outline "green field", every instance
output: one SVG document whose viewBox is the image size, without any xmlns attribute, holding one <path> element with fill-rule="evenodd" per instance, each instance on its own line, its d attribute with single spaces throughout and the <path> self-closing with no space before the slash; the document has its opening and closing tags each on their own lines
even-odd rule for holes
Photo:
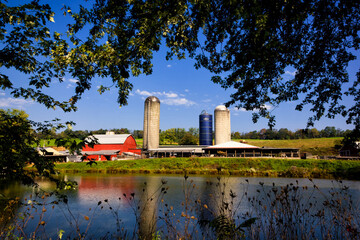
<svg viewBox="0 0 360 240">
<path fill-rule="evenodd" d="M 244 139 L 248 144 L 260 147 L 266 146 L 264 147 L 285 148 L 299 148 L 301 152 L 308 152 L 314 155 L 324 156 L 327 155 L 338 155 L 339 150 L 334 148 L 336 144 L 341 144 L 342 138 L 314 138 L 310 139 L 304 139 L 282 140 L 266 140 L 248 139 Z M 238 140 L 232 140 L 235 141 L 240 141 Z"/>
<path fill-rule="evenodd" d="M 143 139 L 135 139 L 138 147 L 141 148 L 143 145 Z"/>
<path fill-rule="evenodd" d="M 294 177 L 327 178 L 333 178 L 360 179 L 360 161 L 350 160 L 326 160 L 304 159 L 285 159 L 263 158 L 204 158 L 169 158 L 108 161 L 97 162 L 91 166 L 87 162 L 77 163 L 60 163 L 56 164 L 56 170 L 61 172 L 90 173 L 142 173 L 165 174 L 210 174 L 252 176 Z"/>
</svg>

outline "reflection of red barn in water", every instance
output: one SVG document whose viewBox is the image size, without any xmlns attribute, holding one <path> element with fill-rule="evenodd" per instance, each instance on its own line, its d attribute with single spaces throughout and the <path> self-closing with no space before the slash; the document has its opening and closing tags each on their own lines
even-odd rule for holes
<svg viewBox="0 0 360 240">
<path fill-rule="evenodd" d="M 105 199 L 109 199 L 116 200 L 120 197 L 122 198 L 124 193 L 128 196 L 135 191 L 135 186 L 136 186 L 134 178 L 130 176 L 125 178 L 123 177 L 105 177 L 101 176 L 83 176 L 79 179 L 77 181 L 79 185 L 78 188 L 78 198 L 86 202 L 89 201 L 100 201 Z"/>
<path fill-rule="evenodd" d="M 137 156 L 141 155 L 141 149 L 137 149 L 136 142 L 134 138 L 131 134 L 115 134 L 112 132 L 108 132 L 104 135 L 93 135 L 97 138 L 98 144 L 95 144 L 92 149 L 90 146 L 86 145 L 83 147 L 82 152 L 83 155 L 87 155 L 87 160 L 113 160 L 121 156 Z"/>
</svg>

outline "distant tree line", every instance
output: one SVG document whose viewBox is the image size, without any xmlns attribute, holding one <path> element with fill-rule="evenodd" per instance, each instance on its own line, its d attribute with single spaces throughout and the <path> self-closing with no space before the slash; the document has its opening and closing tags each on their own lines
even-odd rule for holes
<svg viewBox="0 0 360 240">
<path fill-rule="evenodd" d="M 143 138 L 143 131 L 141 130 L 134 130 L 132 131 L 126 128 L 114 129 L 102 129 L 94 130 L 88 131 L 90 130 L 77 130 L 67 129 L 59 133 L 54 130 L 46 133 L 47 134 L 41 133 L 43 132 L 37 133 L 37 137 L 40 139 L 52 139 L 69 138 L 73 138 L 84 139 L 91 134 L 104 134 L 108 131 L 112 131 L 116 134 L 131 134 L 136 138 Z"/>
<path fill-rule="evenodd" d="M 342 130 L 332 126 L 328 126 L 321 130 L 317 130 L 316 128 L 306 129 L 299 129 L 294 132 L 286 128 L 276 129 L 262 129 L 258 131 L 253 131 L 245 133 L 232 132 L 231 137 L 233 139 L 258 139 L 277 140 L 294 139 L 317 138 L 344 137 L 352 131 L 348 130 Z M 130 130 L 126 128 L 121 128 L 117 129 L 102 129 L 89 131 L 87 130 L 75 130 L 67 129 L 59 133 L 54 130 L 46 133 L 46 136 L 42 133 L 37 133 L 37 137 L 40 139 L 50 139 L 73 138 L 84 139 L 91 134 L 104 134 L 108 131 L 112 131 L 116 134 L 132 134 L 135 139 L 143 138 L 143 130 Z M 197 145 L 199 142 L 199 128 L 190 128 L 187 130 L 184 128 L 172 128 L 165 130 L 160 130 L 160 144 L 165 145 L 177 144 L 184 145 Z"/>
<path fill-rule="evenodd" d="M 160 144 L 163 145 L 173 144 L 188 145 L 197 145 L 199 141 L 199 129 L 197 128 L 191 128 L 187 131 L 183 128 L 172 128 L 164 131 L 160 131 Z"/>
<path fill-rule="evenodd" d="M 126 128 L 114 129 L 102 129 L 89 131 L 87 130 L 75 130 L 67 129 L 59 133 L 54 130 L 46 133 L 46 134 L 41 133 L 37 133 L 37 137 L 40 139 L 50 139 L 73 138 L 84 139 L 91 134 L 104 134 L 108 131 L 112 131 L 116 134 L 132 134 L 135 139 L 143 138 L 143 130 L 130 130 Z M 187 130 L 184 128 L 172 128 L 162 131 L 160 129 L 160 144 L 173 144 L 190 145 L 194 145 L 198 144 L 199 134 L 199 128 L 190 128 Z"/>
<path fill-rule="evenodd" d="M 316 128 L 306 129 L 299 129 L 294 132 L 286 128 L 282 128 L 278 130 L 276 129 L 262 129 L 258 131 L 253 131 L 246 133 L 232 132 L 232 139 L 273 139 L 277 140 L 294 139 L 318 138 L 342 137 L 344 137 L 352 131 L 350 130 L 342 130 L 338 128 L 332 126 L 328 126 L 321 130 L 317 130 Z"/>
</svg>

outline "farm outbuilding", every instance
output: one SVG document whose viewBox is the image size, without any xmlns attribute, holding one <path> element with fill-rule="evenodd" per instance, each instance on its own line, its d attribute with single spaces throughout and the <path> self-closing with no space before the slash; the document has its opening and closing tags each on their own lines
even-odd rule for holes
<svg viewBox="0 0 360 240">
<path fill-rule="evenodd" d="M 212 146 L 207 147 L 203 149 L 207 155 L 212 156 L 216 156 L 237 157 L 245 157 L 250 154 L 251 155 L 253 155 L 257 150 L 258 152 L 259 147 L 254 146 L 242 143 L 232 141 L 228 141 L 223 143 Z"/>
<path fill-rule="evenodd" d="M 65 162 L 67 161 L 68 153 L 60 152 L 55 149 L 51 147 L 39 147 L 41 148 L 37 148 L 38 154 L 49 160 L 51 160 L 57 162 Z"/>
<path fill-rule="evenodd" d="M 109 132 L 104 135 L 92 135 L 97 139 L 98 143 L 91 147 L 87 145 L 82 149 L 82 154 L 86 156 L 86 160 L 102 160 L 100 161 L 113 160 L 126 156 L 130 156 L 135 157 L 141 155 L 141 149 L 138 149 L 136 142 L 134 138 L 131 134 L 116 134 Z"/>
<path fill-rule="evenodd" d="M 356 142 L 352 145 L 347 145 L 343 146 L 340 150 L 340 156 L 343 157 L 359 157 L 360 149 L 360 142 Z"/>
<path fill-rule="evenodd" d="M 259 148 L 259 147 L 233 141 L 229 141 L 224 143 L 204 148 L 203 149 L 207 155 L 212 156 L 235 157 L 293 157 L 297 158 L 301 155 L 299 149 L 293 148 Z"/>
</svg>

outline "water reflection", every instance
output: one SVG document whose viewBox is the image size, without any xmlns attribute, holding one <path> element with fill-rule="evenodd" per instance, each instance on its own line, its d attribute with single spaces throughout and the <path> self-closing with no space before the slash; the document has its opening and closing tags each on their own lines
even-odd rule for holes
<svg viewBox="0 0 360 240">
<path fill-rule="evenodd" d="M 140 192 L 140 199 L 138 208 L 139 212 L 139 234 L 140 238 L 145 240 L 149 239 L 153 239 L 154 234 L 155 234 L 157 218 L 157 210 L 159 203 L 159 198 L 162 194 L 159 194 L 159 187 L 161 187 L 160 191 L 162 192 L 163 187 L 160 178 L 151 178 L 146 182 L 144 182 L 142 192 Z"/>
<path fill-rule="evenodd" d="M 65 231 L 64 236 L 72 238 L 82 236 L 89 238 L 132 238 L 153 239 L 156 234 L 161 234 L 171 239 L 185 237 L 200 236 L 200 238 L 217 238 L 213 227 L 220 215 L 237 226 L 251 217 L 265 216 L 271 207 L 272 201 L 267 195 L 273 191 L 275 185 L 279 194 L 281 188 L 291 183 L 302 187 L 306 186 L 310 190 L 300 189 L 295 197 L 306 200 L 312 199 L 322 204 L 331 188 L 340 186 L 330 180 L 316 180 L 312 182 L 306 179 L 223 177 L 219 178 L 206 176 L 185 178 L 181 176 L 119 175 L 66 175 L 66 179 L 78 181 L 78 189 L 66 192 L 68 199 L 67 203 L 50 204 L 58 198 L 53 195 L 43 199 L 39 196 L 47 210 L 44 219 L 46 223 L 39 231 L 37 235 L 40 238 L 57 238 L 60 230 Z M 40 193 L 38 189 L 24 187 L 16 184 L 1 189 L 1 193 L 11 197 L 18 196 L 24 199 Z M 345 181 L 343 184 L 349 187 L 348 193 L 352 196 L 354 208 L 359 206 L 360 192 L 360 183 L 355 181 Z M 40 215 L 37 211 L 34 219 L 28 223 L 24 230 L 28 235 L 38 227 Z M 55 190 L 54 184 L 44 180 L 39 180 L 39 187 L 49 192 Z M 262 238 L 271 233 L 264 232 L 261 236 L 254 234 L 256 224 L 246 232 L 249 238 Z M 256 223 L 269 224 L 258 219 Z M 18 211 L 24 211 L 25 207 Z M 274 214 L 268 217 L 273 218 Z"/>
</svg>

